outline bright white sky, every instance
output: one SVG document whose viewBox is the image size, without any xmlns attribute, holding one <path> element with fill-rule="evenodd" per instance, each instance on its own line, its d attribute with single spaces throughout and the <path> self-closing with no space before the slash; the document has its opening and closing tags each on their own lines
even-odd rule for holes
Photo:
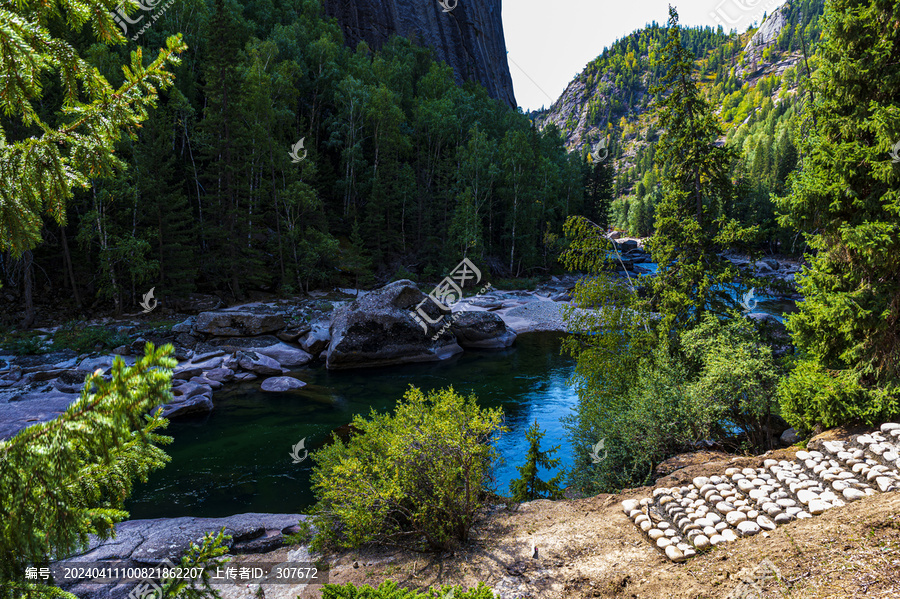
<svg viewBox="0 0 900 599">
<path fill-rule="evenodd" d="M 525 110 L 539 109 L 542 105 L 548 107 L 561 95 L 568 83 L 608 46 L 618 39 L 654 21 L 664 25 L 668 17 L 668 5 L 671 1 L 678 10 L 681 24 L 688 26 L 716 26 L 721 23 L 727 30 L 733 28 L 743 31 L 751 24 L 761 21 L 763 14 L 783 4 L 782 0 L 544 0 L 503 0 L 502 16 L 510 70 L 517 102 Z"/>
</svg>

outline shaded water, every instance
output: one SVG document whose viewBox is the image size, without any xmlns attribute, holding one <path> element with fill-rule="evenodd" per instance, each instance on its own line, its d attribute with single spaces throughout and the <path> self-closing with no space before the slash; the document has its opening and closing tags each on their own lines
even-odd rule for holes
<svg viewBox="0 0 900 599">
<path fill-rule="evenodd" d="M 569 357 L 560 355 L 560 334 L 533 334 L 521 336 L 509 350 L 469 351 L 443 362 L 344 372 L 331 372 L 320 366 L 298 370 L 294 375 L 309 385 L 295 395 L 260 392 L 258 382 L 232 386 L 215 394 L 215 409 L 207 416 L 172 421 L 166 433 L 175 439 L 166 449 L 173 460 L 163 469 L 154 473 L 146 484 L 137 485 L 127 506 L 132 518 L 192 516 L 219 517 L 245 512 L 301 512 L 313 502 L 309 481 L 313 459 L 294 464 L 290 454 L 292 446 L 305 437 L 307 450 L 321 447 L 333 429 L 351 422 L 354 414 L 368 414 L 371 408 L 381 411 L 391 410 L 411 384 L 425 390 L 453 386 L 459 393 L 476 393 L 483 407 L 502 407 L 509 430 L 496 445 L 505 462 L 496 468 L 496 489 L 507 495 L 509 481 L 519 476 L 514 466 L 521 465 L 528 448 L 525 431 L 536 418 L 545 433 L 542 448 L 561 444 L 562 467 L 572 466 L 572 451 L 559 420 L 577 404 L 577 394 L 567 383 L 575 364 Z"/>
</svg>

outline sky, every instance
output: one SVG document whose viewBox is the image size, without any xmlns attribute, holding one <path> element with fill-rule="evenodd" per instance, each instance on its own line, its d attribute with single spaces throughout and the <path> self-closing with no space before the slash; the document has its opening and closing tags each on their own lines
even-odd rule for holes
<svg viewBox="0 0 900 599">
<path fill-rule="evenodd" d="M 735 28 L 742 31 L 781 4 L 783 0 L 653 0 L 543 0 L 502 0 L 502 15 L 509 66 L 517 102 L 526 111 L 550 106 L 562 93 L 567 85 L 588 63 L 601 54 L 604 47 L 654 21 L 664 25 L 668 17 L 668 5 L 671 1 L 678 10 L 681 24 L 688 26 L 717 26 L 721 23 L 727 29 Z"/>
</svg>

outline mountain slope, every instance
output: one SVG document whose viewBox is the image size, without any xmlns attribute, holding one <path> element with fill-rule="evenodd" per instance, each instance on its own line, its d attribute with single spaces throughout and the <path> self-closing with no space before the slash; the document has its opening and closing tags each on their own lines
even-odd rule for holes
<svg viewBox="0 0 900 599">
<path fill-rule="evenodd" d="M 659 78 L 659 68 L 655 63 L 666 29 L 656 22 L 617 41 L 594 60 L 572 81 L 557 101 L 546 111 L 532 114 L 540 127 L 553 123 L 563 132 L 568 149 L 581 149 L 618 129 L 620 134 L 647 112 L 652 100 L 650 90 Z M 730 96 L 728 102 L 740 104 L 743 96 L 763 78 L 778 74 L 780 87 L 786 70 L 798 63 L 801 55 L 800 32 L 804 35 L 811 50 L 819 34 L 818 20 L 824 10 L 824 0 L 792 0 L 769 15 L 758 30 L 727 34 L 720 28 L 683 28 L 682 41 L 697 57 L 698 75 L 714 104 Z M 793 77 L 784 81 L 787 88 L 795 87 L 797 79 L 794 71 Z M 722 114 L 726 125 L 730 125 L 735 114 Z M 609 142 L 616 143 L 615 134 Z"/>
</svg>

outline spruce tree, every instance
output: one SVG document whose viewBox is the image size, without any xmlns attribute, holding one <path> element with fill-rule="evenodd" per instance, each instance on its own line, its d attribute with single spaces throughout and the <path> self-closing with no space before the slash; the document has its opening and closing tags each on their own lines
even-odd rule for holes
<svg viewBox="0 0 900 599">
<path fill-rule="evenodd" d="M 900 163 L 890 155 L 900 139 L 900 73 L 896 59 L 900 51 L 900 4 L 890 0 L 836 0 L 826 5 L 824 37 L 818 48 L 818 70 L 812 79 L 814 103 L 806 106 L 814 130 L 800 140 L 801 170 L 792 183 L 790 194 L 780 200 L 781 224 L 803 231 L 810 248 L 808 266 L 797 279 L 804 298 L 797 312 L 786 321 L 800 356 L 792 375 L 781 386 L 782 405 L 789 423 L 806 428 L 837 425 L 856 418 L 871 423 L 900 413 L 900 194 Z"/>
<path fill-rule="evenodd" d="M 694 55 L 682 42 L 677 11 L 669 6 L 668 41 L 663 51 L 664 74 L 654 92 L 660 99 L 657 113 L 660 125 L 664 130 L 657 149 L 657 157 L 665 166 L 662 180 L 663 196 L 656 209 L 655 234 L 649 245 L 654 261 L 658 263 L 658 273 L 651 281 L 655 309 L 664 315 L 663 327 L 670 331 L 695 325 L 706 311 L 723 314 L 734 304 L 726 289 L 734 284 L 739 274 L 736 267 L 720 256 L 721 251 L 752 239 L 755 229 L 742 229 L 735 220 L 725 220 L 721 210 L 734 192 L 729 175 L 733 158 L 732 151 L 718 142 L 723 133 L 709 103 L 702 97 L 693 73 Z"/>
<path fill-rule="evenodd" d="M 509 483 L 513 501 L 521 502 L 544 498 L 553 499 L 562 498 L 563 492 L 560 486 L 564 473 L 559 474 L 548 481 L 541 480 L 538 476 L 538 468 L 544 468 L 548 469 L 558 467 L 561 458 L 550 458 L 558 450 L 559 445 L 543 452 L 540 448 L 540 441 L 546 434 L 540 430 L 537 420 L 527 431 L 526 436 L 530 444 L 525 465 L 516 467 L 521 477 Z"/>
<path fill-rule="evenodd" d="M 72 188 L 88 188 L 92 178 L 110 174 L 124 165 L 113 153 L 115 144 L 125 132 L 131 133 L 147 116 L 147 109 L 156 103 L 157 90 L 171 86 L 174 77 L 166 68 L 179 62 L 177 55 L 186 48 L 179 35 L 170 37 L 156 59 L 146 66 L 140 48 L 131 53 L 131 63 L 124 69 L 125 81 L 115 90 L 96 68 L 83 59 L 67 39 L 83 33 L 89 23 L 93 37 L 106 46 L 126 41 L 106 2 L 95 1 L 47 3 L 25 0 L 0 7 L 0 71 L 0 113 L 13 116 L 3 119 L 9 126 L 0 127 L 0 251 L 9 251 L 17 258 L 40 243 L 41 216 L 46 214 L 61 224 L 66 223 L 66 203 L 72 196 Z M 45 87 L 53 88 L 53 83 L 59 86 L 60 105 L 54 102 L 57 98 L 45 93 Z"/>
</svg>

